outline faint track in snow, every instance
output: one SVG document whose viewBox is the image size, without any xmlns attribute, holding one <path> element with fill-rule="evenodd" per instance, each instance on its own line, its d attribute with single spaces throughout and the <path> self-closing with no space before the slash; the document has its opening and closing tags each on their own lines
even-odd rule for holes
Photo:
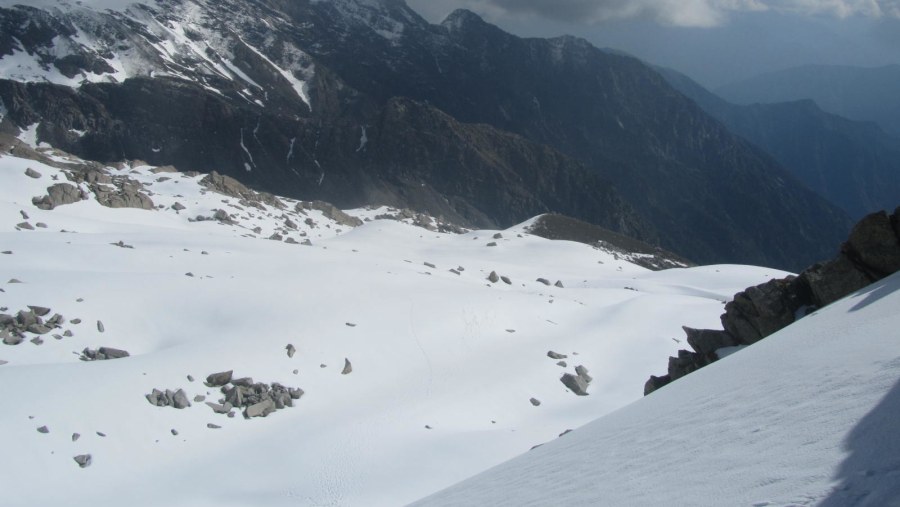
<svg viewBox="0 0 900 507">
<path fill-rule="evenodd" d="M 412 301 L 410 305 L 408 324 L 409 331 L 425 360 L 425 363 L 428 369 L 428 376 L 425 389 L 426 397 L 431 397 L 433 382 L 434 373 L 432 364 L 429 356 L 423 347 L 414 327 L 413 321 L 414 315 L 414 303 Z"/>
</svg>

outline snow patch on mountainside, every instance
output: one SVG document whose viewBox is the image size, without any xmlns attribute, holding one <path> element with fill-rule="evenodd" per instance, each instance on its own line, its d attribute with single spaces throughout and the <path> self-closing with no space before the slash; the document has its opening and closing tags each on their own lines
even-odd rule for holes
<svg viewBox="0 0 900 507">
<path fill-rule="evenodd" d="M 658 367 L 659 358 L 676 352 L 681 325 L 715 326 L 724 301 L 740 289 L 785 274 L 764 268 L 721 266 L 652 272 L 616 258 L 615 254 L 579 243 L 546 240 L 526 233 L 525 224 L 505 230 L 446 234 L 410 225 L 414 216 L 385 208 L 348 211 L 364 225 L 345 225 L 329 208 L 285 199 L 252 201 L 220 194 L 201 184 L 204 178 L 141 165 L 104 169 L 112 178 L 133 180 L 153 201 L 155 209 L 112 209 L 100 205 L 86 182 L 78 187 L 90 198 L 44 211 L 31 202 L 68 178 L 63 170 L 44 163 L 3 155 L 0 159 L 0 253 L 0 313 L 12 314 L 37 304 L 63 316 L 61 327 L 45 335 L 28 334 L 22 344 L 0 346 L 0 379 L 17 388 L 6 391 L 0 431 L 7 437 L 1 467 L 6 505 L 119 505 L 125 491 L 133 505 L 318 505 L 327 504 L 400 505 L 425 496 L 638 399 L 644 379 Z M 217 403 L 220 391 L 200 384 L 207 374 L 233 369 L 237 375 L 304 389 L 305 394 L 290 407 L 251 421 L 217 414 L 200 400 L 184 410 L 151 405 L 144 396 L 155 388 L 176 390 Z M 559 380 L 581 364 L 590 370 L 589 396 L 575 396 Z M 131 357 L 106 361 L 80 362 L 81 351 L 102 346 L 125 349 Z M 42 149 L 54 164 L 78 163 L 65 154 Z M 83 470 L 72 458 L 90 453 L 91 465 Z M 568 356 L 561 360 L 548 358 L 548 350 Z M 345 360 L 352 363 L 352 372 L 342 375 Z M 507 280 L 488 281 L 492 271 Z"/>
</svg>

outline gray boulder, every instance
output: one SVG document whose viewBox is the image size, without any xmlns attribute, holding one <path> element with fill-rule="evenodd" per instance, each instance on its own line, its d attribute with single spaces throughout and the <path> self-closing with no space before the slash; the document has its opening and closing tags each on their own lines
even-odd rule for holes
<svg viewBox="0 0 900 507">
<path fill-rule="evenodd" d="M 92 456 L 89 454 L 85 454 L 83 455 L 78 455 L 73 458 L 75 462 L 79 465 L 80 468 L 86 468 L 90 466 L 92 462 Z"/>
<path fill-rule="evenodd" d="M 558 353 L 551 350 L 552 351 L 548 351 L 547 356 L 552 359 L 556 360 L 565 359 L 568 357 L 567 355 Z"/>
<path fill-rule="evenodd" d="M 494 271 L 493 271 L 488 275 L 488 280 L 492 283 L 496 283 L 500 281 L 500 278 L 498 274 Z"/>
<path fill-rule="evenodd" d="M 579 396 L 587 396 L 588 382 L 580 376 L 567 373 L 560 378 L 561 382 L 574 393 Z"/>
<path fill-rule="evenodd" d="M 296 349 L 292 344 L 288 344 L 286 347 L 287 354 L 289 358 L 291 358 L 295 355 L 296 351 Z"/>
<path fill-rule="evenodd" d="M 25 173 L 25 175 L 32 178 L 37 179 L 41 178 L 41 173 L 40 173 L 29 167 L 30 168 L 26 168 Z"/>
<path fill-rule="evenodd" d="M 192 406 L 186 394 L 183 389 L 178 389 L 175 393 L 173 399 L 173 404 L 174 408 L 178 409 L 182 409 Z"/>
<path fill-rule="evenodd" d="M 342 375 L 346 375 L 351 373 L 353 371 L 351 363 L 349 359 L 345 358 L 345 364 L 343 369 L 341 373 Z"/>
<path fill-rule="evenodd" d="M 247 407 L 244 412 L 244 417 L 248 419 L 255 417 L 265 417 L 276 411 L 276 404 L 271 400 L 267 399 L 259 403 Z"/>
<path fill-rule="evenodd" d="M 543 284 L 547 286 L 550 286 L 551 284 L 552 283 L 548 280 L 544 278 L 538 278 L 536 281 Z"/>
<path fill-rule="evenodd" d="M 683 325 L 683 329 L 687 337 L 688 344 L 693 348 L 695 352 L 702 354 L 710 354 L 721 348 L 734 346 L 738 345 L 736 339 L 724 330 L 702 330 L 694 329 Z"/>
<path fill-rule="evenodd" d="M 43 317 L 50 313 L 51 310 L 49 308 L 37 306 L 28 305 L 28 307 L 34 314 L 38 316 Z"/>
<path fill-rule="evenodd" d="M 575 367 L 576 375 L 584 380 L 588 385 L 593 379 L 589 374 L 588 369 L 582 365 L 580 365 Z"/>
<path fill-rule="evenodd" d="M 215 373 L 209 375 L 206 380 L 206 384 L 210 387 L 218 387 L 223 386 L 231 381 L 233 373 L 233 370 L 223 372 Z"/>
</svg>

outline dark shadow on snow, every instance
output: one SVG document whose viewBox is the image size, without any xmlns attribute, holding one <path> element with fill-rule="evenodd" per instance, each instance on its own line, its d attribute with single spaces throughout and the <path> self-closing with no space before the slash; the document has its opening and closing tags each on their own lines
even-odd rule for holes
<svg viewBox="0 0 900 507">
<path fill-rule="evenodd" d="M 841 482 L 818 507 L 900 507 L 900 381 L 898 381 L 877 406 L 862 419 L 857 424 L 845 439 L 844 449 L 851 454 L 843 461 L 835 478 Z M 900 367 L 900 357 L 892 360 L 888 367 L 889 371 L 897 371 Z"/>
<path fill-rule="evenodd" d="M 849 311 L 854 312 L 860 310 L 870 305 L 900 289 L 900 274 L 895 274 L 872 284 L 862 291 L 857 297 L 863 297 L 864 299 L 858 302 Z"/>
</svg>

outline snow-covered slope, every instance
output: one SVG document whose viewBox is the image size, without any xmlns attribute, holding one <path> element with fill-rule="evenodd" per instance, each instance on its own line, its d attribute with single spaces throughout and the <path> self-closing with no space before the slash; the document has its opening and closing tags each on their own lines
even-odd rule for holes
<svg viewBox="0 0 900 507">
<path fill-rule="evenodd" d="M 900 274 L 896 274 L 813 314 L 752 346 L 676 382 L 627 407 L 518 458 L 415 504 L 424 506 L 451 505 L 591 505 L 792 506 L 813 505 L 832 507 L 900 505 L 900 439 L 897 432 L 900 402 Z"/>
<path fill-rule="evenodd" d="M 104 169 L 115 178 L 129 178 L 143 185 L 156 209 L 111 209 L 98 204 L 87 182 L 79 186 L 91 198 L 45 211 L 31 203 L 52 185 L 68 180 L 62 170 L 49 165 L 70 161 L 64 154 L 47 152 L 48 163 L 0 155 L 0 313 L 13 315 L 33 304 L 64 316 L 59 328 L 41 336 L 28 332 L 20 345 L 0 345 L 0 382 L 4 386 L 0 428 L 4 456 L 0 468 L 3 505 L 121 505 L 124 498 L 133 505 L 400 505 L 440 490 L 638 399 L 645 378 L 679 346 L 680 326 L 715 327 L 724 301 L 739 290 L 785 273 L 756 267 L 720 266 L 651 272 L 584 244 L 541 239 L 525 233 L 526 224 L 506 230 L 445 234 L 397 221 L 373 219 L 389 210 L 353 210 L 365 223 L 353 229 L 291 200 L 249 203 L 199 185 L 204 177 L 162 172 L 140 165 Z M 184 390 L 190 400 L 202 395 L 215 404 L 223 395 L 201 383 L 209 374 L 229 370 L 238 376 L 306 391 L 292 406 L 261 418 L 226 417 L 199 401 L 184 409 L 154 406 L 144 397 L 154 389 Z M 559 379 L 581 364 L 594 376 L 586 397 L 574 396 Z M 126 350 L 131 357 L 106 361 L 80 362 L 81 351 L 103 346 Z M 546 355 L 550 350 L 567 355 L 565 367 Z M 89 454 L 91 466 L 81 469 L 73 457 Z M 509 278 L 510 283 L 487 281 L 491 271 Z M 347 359 L 353 372 L 341 374 Z"/>
</svg>

